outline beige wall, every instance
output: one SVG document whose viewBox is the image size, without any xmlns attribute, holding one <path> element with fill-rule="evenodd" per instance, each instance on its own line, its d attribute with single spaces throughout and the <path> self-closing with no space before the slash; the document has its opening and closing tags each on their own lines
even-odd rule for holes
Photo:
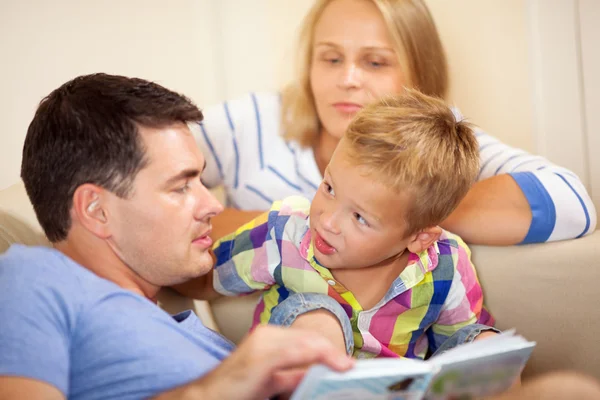
<svg viewBox="0 0 600 400">
<path fill-rule="evenodd" d="M 71 0 L 2 0 L 0 4 L 0 91 L 0 117 L 4 124 L 0 134 L 0 189 L 17 181 L 21 149 L 27 126 L 40 99 L 51 90 L 76 75 L 98 71 L 138 76 L 158 81 L 175 90 L 183 91 L 202 106 L 252 90 L 274 90 L 290 75 L 297 25 L 313 0 L 180 0 L 173 2 L 158 0 L 113 0 L 90 2 Z M 475 123 L 510 144 L 534 151 L 537 143 L 533 129 L 535 116 L 532 104 L 532 66 L 529 37 L 528 0 L 428 0 L 430 7 L 438 24 L 448 51 L 452 74 L 451 100 Z"/>
<path fill-rule="evenodd" d="M 38 102 L 53 89 L 77 75 L 101 71 L 142 77 L 158 81 L 171 88 L 182 91 L 201 104 L 216 101 L 218 88 L 214 79 L 216 72 L 213 51 L 201 52 L 202 48 L 213 42 L 213 19 L 206 17 L 212 14 L 211 1 L 177 0 L 177 7 L 170 7 L 164 0 L 90 1 L 64 0 L 1 0 L 0 5 L 0 106 L 0 120 L 4 123 L 0 132 L 0 189 L 18 181 L 22 145 L 28 125 Z"/>
</svg>

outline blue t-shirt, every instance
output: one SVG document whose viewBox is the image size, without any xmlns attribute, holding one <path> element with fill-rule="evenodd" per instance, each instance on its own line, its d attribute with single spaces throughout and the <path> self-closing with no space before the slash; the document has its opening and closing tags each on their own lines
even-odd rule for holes
<svg viewBox="0 0 600 400">
<path fill-rule="evenodd" d="M 73 399 L 98 399 L 105 398 L 136 399 L 149 397 L 197 379 L 217 366 L 233 348 L 232 344 L 218 334 L 203 325 L 191 310 L 172 317 L 149 300 L 99 277 L 70 259 L 55 249 L 14 245 L 0 257 L 0 375 L 32 378 L 54 385 L 66 396 Z"/>
</svg>

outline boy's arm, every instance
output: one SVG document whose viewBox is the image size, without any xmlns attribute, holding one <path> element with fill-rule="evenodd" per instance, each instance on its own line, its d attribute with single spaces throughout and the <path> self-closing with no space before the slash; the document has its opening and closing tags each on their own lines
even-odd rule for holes
<svg viewBox="0 0 600 400">
<path fill-rule="evenodd" d="M 279 264 L 281 260 L 276 238 L 272 236 L 272 228 L 276 223 L 279 213 L 280 202 L 275 202 L 269 212 L 264 213 L 241 227 L 233 233 L 224 237 L 215 243 L 213 250 L 215 261 L 215 265 L 212 275 L 212 286 L 217 293 L 228 296 L 251 293 L 258 290 L 265 290 L 275 283 L 272 272 L 275 265 Z"/>
<path fill-rule="evenodd" d="M 493 326 L 495 322 L 483 305 L 483 292 L 477 276 L 475 268 L 471 260 L 471 253 L 469 248 L 460 238 L 456 237 L 458 244 L 456 261 L 454 267 L 454 274 L 448 294 L 437 320 L 428 330 L 429 346 L 432 353 L 446 340 L 455 333 L 466 326 L 474 324 L 481 324 L 489 326 Z"/>
</svg>

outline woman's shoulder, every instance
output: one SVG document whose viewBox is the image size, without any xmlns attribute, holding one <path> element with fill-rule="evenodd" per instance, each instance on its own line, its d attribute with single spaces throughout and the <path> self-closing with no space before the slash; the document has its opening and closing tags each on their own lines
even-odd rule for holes
<svg viewBox="0 0 600 400">
<path fill-rule="evenodd" d="M 205 119 L 215 114 L 229 114 L 232 118 L 244 116 L 253 116 L 258 113 L 262 116 L 276 115 L 278 118 L 281 109 L 280 96 L 279 92 L 249 92 L 244 94 L 210 106 L 204 109 Z"/>
</svg>

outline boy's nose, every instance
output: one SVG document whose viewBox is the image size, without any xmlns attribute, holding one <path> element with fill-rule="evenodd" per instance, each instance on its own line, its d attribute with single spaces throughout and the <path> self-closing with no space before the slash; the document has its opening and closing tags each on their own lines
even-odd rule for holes
<svg viewBox="0 0 600 400">
<path fill-rule="evenodd" d="M 321 223 L 324 229 L 330 233 L 331 233 L 336 235 L 340 233 L 339 224 L 338 226 L 337 216 L 335 212 L 326 212 L 322 214 L 321 219 Z"/>
</svg>

